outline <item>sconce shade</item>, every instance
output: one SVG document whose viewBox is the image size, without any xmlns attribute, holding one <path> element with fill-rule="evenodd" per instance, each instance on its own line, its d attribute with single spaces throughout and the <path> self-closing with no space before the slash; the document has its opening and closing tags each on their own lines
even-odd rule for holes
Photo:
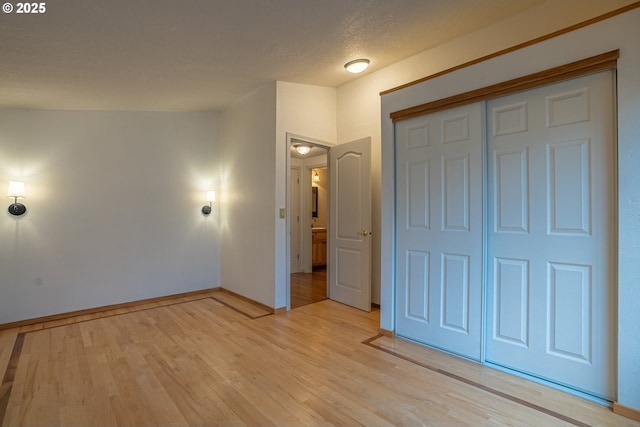
<svg viewBox="0 0 640 427">
<path fill-rule="evenodd" d="M 314 170 L 313 181 L 318 182 L 320 181 L 320 178 L 316 170 L 315 172 Z"/>
<path fill-rule="evenodd" d="M 10 180 L 7 195 L 15 200 L 9 207 L 8 211 L 11 215 L 18 216 L 23 215 L 26 211 L 25 205 L 17 202 L 18 198 L 25 198 L 25 191 L 24 182 L 20 181 L 11 181 Z"/>
<path fill-rule="evenodd" d="M 206 200 L 208 203 L 208 205 L 204 205 L 201 210 L 202 214 L 207 215 L 211 214 L 212 209 L 212 205 L 215 201 L 215 191 L 207 191 L 206 196 Z"/>
<path fill-rule="evenodd" d="M 8 193 L 8 197 L 19 198 L 24 198 L 25 196 L 25 191 L 24 182 L 20 181 L 11 181 L 9 182 Z"/>
</svg>

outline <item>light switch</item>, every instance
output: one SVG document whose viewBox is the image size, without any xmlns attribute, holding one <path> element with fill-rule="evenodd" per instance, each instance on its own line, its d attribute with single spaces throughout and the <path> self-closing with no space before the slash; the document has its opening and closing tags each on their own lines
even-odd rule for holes
<svg viewBox="0 0 640 427">
<path fill-rule="evenodd" d="M 279 213 L 279 215 L 281 219 L 285 218 L 285 208 L 280 208 Z"/>
</svg>

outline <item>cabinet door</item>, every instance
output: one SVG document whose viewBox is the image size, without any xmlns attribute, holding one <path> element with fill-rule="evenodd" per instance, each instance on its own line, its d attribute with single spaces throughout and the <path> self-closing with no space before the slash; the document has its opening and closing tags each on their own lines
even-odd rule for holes
<svg viewBox="0 0 640 427">
<path fill-rule="evenodd" d="M 313 238 L 312 239 L 312 254 L 313 266 L 321 266 L 326 265 L 326 230 L 314 230 L 312 234 Z"/>
</svg>

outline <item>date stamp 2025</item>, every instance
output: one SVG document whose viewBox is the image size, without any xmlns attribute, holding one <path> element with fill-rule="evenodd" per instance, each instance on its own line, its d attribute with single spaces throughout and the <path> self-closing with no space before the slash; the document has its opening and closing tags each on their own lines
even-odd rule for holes
<svg viewBox="0 0 640 427">
<path fill-rule="evenodd" d="M 45 14 L 47 9 L 46 2 L 19 2 L 14 4 L 10 2 L 5 2 L 2 6 L 2 11 L 6 14 L 14 13 L 19 14 Z"/>
</svg>

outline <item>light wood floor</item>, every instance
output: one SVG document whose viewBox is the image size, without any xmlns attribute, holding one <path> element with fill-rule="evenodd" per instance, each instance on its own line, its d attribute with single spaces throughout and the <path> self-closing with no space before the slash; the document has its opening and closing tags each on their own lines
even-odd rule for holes
<svg viewBox="0 0 640 427">
<path fill-rule="evenodd" d="M 311 273 L 292 273 L 290 281 L 290 299 L 291 309 L 314 303 L 327 299 L 326 286 L 326 269 L 316 269 Z"/>
<path fill-rule="evenodd" d="M 194 299 L 95 318 L 0 332 L 0 375 L 4 374 L 0 391 L 0 424 L 4 426 L 340 426 L 573 426 L 640 426 L 640 424 L 612 413 L 608 408 L 515 377 L 399 339 L 377 336 L 379 311 L 367 313 L 327 300 L 273 316 L 227 294 L 214 293 Z"/>
</svg>

